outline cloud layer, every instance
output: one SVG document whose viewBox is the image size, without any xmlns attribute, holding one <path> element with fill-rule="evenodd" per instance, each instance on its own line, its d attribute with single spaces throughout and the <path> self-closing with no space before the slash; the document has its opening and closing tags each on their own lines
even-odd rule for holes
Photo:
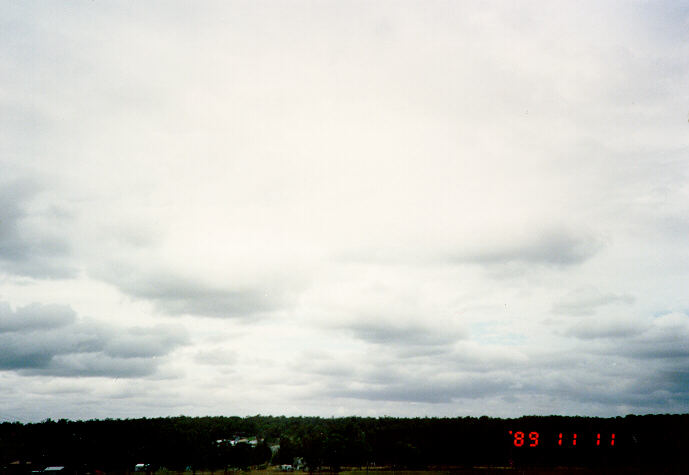
<svg viewBox="0 0 689 475">
<path fill-rule="evenodd" d="M 66 376 L 142 377 L 154 374 L 159 363 L 154 358 L 166 356 L 180 346 L 188 343 L 188 336 L 183 328 L 161 326 L 142 328 L 135 327 L 120 330 L 93 320 L 79 319 L 72 308 L 64 306 L 32 304 L 12 310 L 7 302 L 0 302 L 0 345 L 2 349 L 0 356 L 0 366 L 4 370 L 12 370 L 24 374 L 36 374 Z"/>
<path fill-rule="evenodd" d="M 546 4 L 542 2 L 461 4 L 442 2 L 212 2 L 81 3 L 66 5 L 4 4 L 0 30 L 0 364 L 0 418 L 121 417 L 180 414 L 457 415 L 587 414 L 608 416 L 633 412 L 686 412 L 689 407 L 689 302 L 685 290 L 689 265 L 689 184 L 687 119 L 689 59 L 688 8 L 680 2 Z"/>
</svg>

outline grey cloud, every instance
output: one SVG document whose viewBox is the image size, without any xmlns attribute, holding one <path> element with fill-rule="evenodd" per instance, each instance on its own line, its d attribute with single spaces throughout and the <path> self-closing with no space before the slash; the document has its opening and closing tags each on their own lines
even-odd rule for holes
<svg viewBox="0 0 689 475">
<path fill-rule="evenodd" d="M 0 354 L 0 370 L 12 370 L 30 368 L 39 368 L 46 367 L 50 362 L 53 356 L 50 352 L 32 349 L 33 348 L 21 349 L 4 347 Z M 0 338 L 0 344 L 5 344 L 7 343 Z"/>
<path fill-rule="evenodd" d="M 563 401 L 573 401 L 611 406 L 628 405 L 641 408 L 675 408 L 678 404 L 686 406 L 689 401 L 689 386 L 681 378 L 686 375 L 686 369 L 678 369 L 671 365 L 641 364 L 637 361 L 628 360 L 623 363 L 605 368 L 603 362 L 609 363 L 608 360 L 597 357 L 587 357 L 587 363 L 561 373 L 530 374 L 528 378 L 520 377 L 525 383 L 519 392 L 535 395 L 547 395 Z"/>
<path fill-rule="evenodd" d="M 655 318 L 646 330 L 631 338 L 626 339 L 613 350 L 632 358 L 639 359 L 666 359 L 689 358 L 689 315 L 678 313 L 672 313 Z"/>
<path fill-rule="evenodd" d="M 30 210 L 29 204 L 40 193 L 40 188 L 35 182 L 21 181 L 0 184 L 0 270 L 10 273 L 25 276 L 45 278 L 62 278 L 74 276 L 77 269 L 65 259 L 70 255 L 69 242 L 58 234 L 64 227 L 50 229 L 50 224 L 65 219 L 54 207 L 44 210 Z"/>
<path fill-rule="evenodd" d="M 581 339 L 618 338 L 627 338 L 642 333 L 644 328 L 639 322 L 630 320 L 613 320 L 602 318 L 592 318 L 585 321 L 579 322 L 568 329 L 564 334 Z"/>
<path fill-rule="evenodd" d="M 630 361 L 618 370 L 606 369 L 604 365 L 610 361 L 593 356 L 585 361 L 573 366 L 565 361 L 561 367 L 556 363 L 547 370 L 537 361 L 510 368 L 508 372 L 488 368 L 484 373 L 463 374 L 456 376 L 454 381 L 450 380 L 437 381 L 433 379 L 433 367 L 405 376 L 398 374 L 391 381 L 355 381 L 349 384 L 340 382 L 335 390 L 328 391 L 329 396 L 376 401 L 393 401 L 438 404 L 444 404 L 463 400 L 513 396 L 519 400 L 534 401 L 544 398 L 559 401 L 560 410 L 573 402 L 614 408 L 624 404 L 642 408 L 685 407 L 689 400 L 689 391 L 686 368 L 668 366 L 639 365 Z M 447 370 L 447 365 L 438 364 L 436 370 Z"/>
<path fill-rule="evenodd" d="M 133 378 L 153 375 L 157 369 L 157 363 L 149 358 L 117 358 L 98 352 L 92 353 L 73 353 L 54 356 L 46 365 L 27 368 L 22 370 L 21 374 L 32 375 L 46 375 L 68 377 L 83 376 L 94 377 L 122 377 Z"/>
<path fill-rule="evenodd" d="M 199 351 L 195 356 L 195 361 L 201 364 L 224 366 L 225 365 L 231 365 L 237 362 L 238 356 L 236 352 L 222 348 L 217 348 L 213 349 L 207 349 Z"/>
<path fill-rule="evenodd" d="M 504 265 L 531 265 L 564 268 L 584 263 L 598 253 L 603 245 L 602 240 L 588 232 L 568 229 L 564 227 L 534 228 L 526 233 L 504 231 L 500 236 L 491 231 L 477 241 L 466 243 L 459 243 L 438 251 L 430 250 L 420 250 L 392 244 L 386 246 L 338 253 L 337 259 L 349 262 L 372 262 L 388 265 L 404 263 L 421 266 L 432 264 L 450 263 L 455 264 L 477 264 L 489 267 Z"/>
<path fill-rule="evenodd" d="M 357 338 L 371 343 L 382 344 L 396 344 L 420 346 L 448 346 L 465 336 L 451 331 L 444 332 L 432 330 L 419 324 L 410 324 L 398 323 L 388 324 L 378 321 L 374 318 L 371 318 L 353 325 L 349 328 Z"/>
<path fill-rule="evenodd" d="M 681 367 L 664 369 L 658 372 L 651 378 L 651 382 L 654 388 L 661 388 L 667 391 L 678 399 L 682 399 L 685 403 L 689 403 L 689 360 L 685 360 Z"/>
<path fill-rule="evenodd" d="M 664 359 L 671 358 L 685 358 L 689 357 L 689 344 L 686 335 L 682 336 L 670 336 L 660 339 L 639 339 L 633 342 L 629 342 L 627 347 L 623 351 L 631 357 L 639 359 L 656 358 Z"/>
<path fill-rule="evenodd" d="M 62 327 L 74 322 L 76 319 L 76 313 L 68 306 L 45 305 L 33 304 L 19 308 L 13 312 L 7 302 L 0 302 L 0 333 L 10 331 L 22 331 L 34 329 L 40 329 L 57 328 Z"/>
<path fill-rule="evenodd" d="M 23 358 L 31 365 L 56 355 L 74 352 L 94 351 L 102 347 L 107 337 L 107 330 L 102 327 L 83 325 L 77 321 L 72 323 L 55 327 L 48 325 L 44 328 L 34 327 L 22 328 L 18 330 L 6 330 L 0 333 L 0 346 L 7 362 L 16 362 L 16 368 L 23 368 Z M 35 304 L 28 307 L 42 315 L 44 319 L 50 322 L 52 318 L 46 317 L 49 313 L 49 309 Z M 16 314 L 27 314 L 27 307 L 18 310 Z M 61 312 L 63 308 L 57 307 L 57 312 Z M 35 318 L 31 319 L 35 322 L 39 320 Z"/>
<path fill-rule="evenodd" d="M 33 304 L 11 311 L 6 303 L 0 303 L 0 307 L 3 311 L 0 330 L 0 369 L 18 371 L 24 374 L 70 375 L 89 376 L 103 375 L 120 376 L 140 376 L 154 373 L 158 364 L 156 358 L 167 355 L 175 349 L 188 343 L 188 338 L 183 328 L 160 326 L 149 328 L 139 328 L 119 329 L 92 321 L 77 318 L 75 313 L 70 307 Z"/>
<path fill-rule="evenodd" d="M 444 403 L 451 402 L 452 398 L 450 394 L 446 391 L 441 391 L 434 387 L 424 387 L 418 388 L 410 386 L 397 385 L 392 387 L 376 388 L 372 389 L 344 390 L 334 392 L 331 396 L 378 401 L 391 401 L 414 402 L 439 403 Z"/>
<path fill-rule="evenodd" d="M 472 342 L 468 341 L 457 346 L 449 357 L 448 362 L 456 368 L 460 368 L 464 371 L 478 372 L 496 371 L 522 368 L 529 363 L 528 357 L 522 352 L 515 349 L 502 347 L 477 345 Z"/>
<path fill-rule="evenodd" d="M 355 376 L 355 370 L 345 362 L 331 361 L 326 361 L 322 362 L 317 362 L 309 364 L 309 371 L 313 373 L 331 377 L 342 378 L 350 378 Z"/>
<path fill-rule="evenodd" d="M 498 395 L 518 382 L 520 373 L 529 366 L 525 358 L 507 368 L 502 364 L 506 359 L 515 360 L 513 356 L 488 354 L 484 357 L 473 358 L 469 364 L 465 358 L 457 358 L 456 351 L 450 352 L 425 354 L 423 359 L 400 360 L 400 355 L 394 352 L 397 347 L 384 342 L 365 355 L 349 354 L 350 358 L 335 358 L 331 355 L 305 355 L 298 365 L 307 382 L 311 376 L 326 388 L 327 396 L 377 401 L 413 402 L 437 404 L 448 403 L 461 399 L 474 399 Z M 476 359 L 482 360 L 479 368 L 476 363 Z M 475 347 L 474 351 L 480 351 L 481 347 Z M 495 364 L 490 364 L 490 360 L 495 360 Z M 387 348 L 393 349 L 393 355 Z"/>
<path fill-rule="evenodd" d="M 286 301 L 282 292 L 274 288 L 217 287 L 195 279 L 160 271 L 148 272 L 129 266 L 114 265 L 100 275 L 103 279 L 115 285 L 122 291 L 136 298 L 152 301 L 161 312 L 172 315 L 182 315 L 186 314 L 223 318 L 251 316 L 278 308 Z"/>
<path fill-rule="evenodd" d="M 689 403 L 689 380 L 686 375 L 689 364 L 689 316 L 681 313 L 672 313 L 657 317 L 647 324 L 629 321 L 609 321 L 593 317 L 573 327 L 567 334 L 586 341 L 585 346 L 577 346 L 577 364 L 561 364 L 556 356 L 548 377 L 541 380 L 535 375 L 523 379 L 529 382 L 529 391 L 535 393 L 543 391 L 576 401 L 612 405 L 624 405 L 656 411 L 660 408 L 686 408 Z"/>
<path fill-rule="evenodd" d="M 172 315 L 187 314 L 195 314 L 216 317 L 236 317 L 247 316 L 271 310 L 277 307 L 273 299 L 256 290 L 233 290 L 203 289 L 197 288 L 188 289 L 183 293 L 170 293 L 163 297 L 157 297 L 156 304 L 167 313 Z"/>
<path fill-rule="evenodd" d="M 582 263 L 594 255 L 600 248 L 600 242 L 592 236 L 563 229 L 553 229 L 544 231 L 535 231 L 533 235 L 527 238 L 515 237 L 513 243 L 495 244 L 480 248 L 461 251 L 451 256 L 451 260 L 458 262 L 468 262 L 489 265 L 514 263 L 544 265 L 559 267 L 571 266 Z"/>
<path fill-rule="evenodd" d="M 301 353 L 295 361 L 291 362 L 292 368 L 298 368 L 299 372 L 306 375 L 314 375 L 319 379 L 336 379 L 340 381 L 350 381 L 356 379 L 360 376 L 358 373 L 359 368 L 356 362 L 356 355 L 349 355 L 343 358 L 335 356 L 330 352 L 322 350 L 318 351 L 311 350 L 301 351 Z M 379 377 L 371 378 L 377 380 Z"/>
<path fill-rule="evenodd" d="M 346 328 L 355 338 L 385 348 L 386 352 L 393 353 L 402 358 L 430 357 L 450 352 L 453 344 L 466 337 L 465 333 L 455 330 L 446 329 L 442 330 L 418 323 L 386 322 L 371 317 L 362 319 Z"/>
<path fill-rule="evenodd" d="M 326 377 L 327 391 L 328 396 L 378 401 L 448 404 L 464 399 L 499 398 L 509 394 L 521 401 L 558 399 L 563 404 L 585 404 L 614 410 L 625 405 L 642 408 L 683 407 L 689 400 L 688 383 L 683 379 L 689 366 L 689 354 L 680 346 L 683 339 L 689 341 L 680 329 L 684 323 L 681 317 L 675 316 L 655 325 L 665 330 L 650 329 L 634 336 L 612 341 L 585 341 L 565 350 L 516 347 L 512 350 L 497 346 L 486 346 L 466 340 L 457 343 L 450 354 L 437 355 L 421 360 L 409 360 L 408 364 L 400 365 L 400 360 L 389 352 L 375 351 L 360 360 L 354 360 L 342 371 L 332 375 L 313 366 L 302 368 L 321 380 Z M 663 339 L 673 332 L 679 334 L 663 354 L 640 355 L 639 342 L 644 340 L 644 348 L 669 343 Z"/>
<path fill-rule="evenodd" d="M 435 380 L 438 373 L 484 373 L 500 382 L 500 370 L 514 373 L 517 399 L 553 394 L 566 401 L 616 402 L 686 400 L 686 327 L 613 321 L 603 311 L 624 307 L 626 288 L 633 289 L 641 307 L 685 304 L 687 209 L 686 126 L 686 10 L 647 1 L 640 14 L 637 4 L 544 8 L 545 2 L 524 8 L 413 5 L 391 10 L 381 3 L 362 23 L 358 9 L 285 8 L 269 16 L 263 8 L 195 9 L 192 16 L 176 8 L 142 7 L 133 12 L 101 4 L 66 9 L 5 2 L 0 33 L 4 64 L 0 143 L 2 176 L 43 169 L 80 200 L 74 233 L 55 211 L 35 205 L 47 195 L 23 183 L 0 185 L 0 284 L 6 274 L 40 277 L 73 276 L 70 251 L 79 253 L 87 273 L 107 260 L 133 262 L 59 289 L 42 283 L 22 293 L 60 292 L 103 291 L 110 316 L 130 305 L 101 284 L 101 279 L 164 313 L 240 318 L 280 308 L 285 296 L 244 282 L 243 271 L 227 272 L 238 280 L 203 280 L 207 263 L 183 264 L 179 255 L 211 257 L 213 249 L 196 253 L 204 238 L 260 249 L 260 239 L 276 243 L 277 252 L 313 254 L 319 278 L 299 312 L 286 312 L 280 326 L 253 327 L 243 346 L 256 342 L 256 354 L 289 355 L 304 346 L 320 348 L 333 342 L 335 358 L 313 369 L 313 380 L 382 400 L 434 400 L 427 387 L 439 391 L 435 401 L 448 401 L 477 379 Z M 45 374 L 143 374 L 156 368 L 151 360 L 183 345 L 184 332 L 165 328 L 118 330 L 48 310 L 23 319 L 0 307 L 0 366 Z M 408 317 L 408 324 L 341 326 L 320 341 L 318 329 L 299 327 L 314 314 L 331 323 L 351 309 L 366 308 L 367 294 L 339 292 L 348 279 L 362 283 L 386 280 L 388 271 L 421 308 L 474 312 L 467 320 L 504 324 L 504 331 L 486 331 L 481 338 L 525 355 L 501 354 L 426 326 L 421 311 Z M 329 409 L 293 405 L 288 393 L 268 394 L 258 385 L 227 391 L 225 381 L 212 381 L 207 394 L 220 408 L 275 407 L 331 413 Z M 549 219 L 589 223 L 616 238 L 605 254 L 596 235 L 578 227 L 512 231 L 511 225 Z M 562 284 L 608 281 L 621 280 L 599 294 L 557 300 Z M 356 248 L 380 250 L 382 257 L 361 256 L 367 267 L 328 261 L 327 256 Z M 285 374 L 273 363 L 257 363 L 236 372 L 277 373 L 277 377 L 302 384 L 303 367 Z M 171 406 L 158 390 L 152 403 L 178 413 L 190 402 L 203 411 L 202 389 Z M 487 283 L 481 272 L 528 271 L 534 278 Z M 552 340 L 538 324 L 549 312 L 585 318 L 554 319 Z M 196 331 L 203 335 L 228 322 L 198 318 Z M 341 295 L 347 304 L 323 313 L 318 303 Z M 223 363 L 228 355 L 203 351 L 196 360 Z M 375 40 L 372 27 L 382 18 L 391 28 Z M 510 405 L 504 411 L 544 408 L 534 404 Z M 217 261 L 232 262 L 242 251 L 222 253 Z M 248 270 L 257 265 L 254 250 L 243 258 Z M 245 46 L 238 54 L 222 55 L 232 44 Z M 83 295 L 80 305 L 89 306 L 99 295 Z M 646 12 L 664 16 L 649 27 Z M 173 273 L 155 261 L 179 264 Z M 385 405 L 371 403 L 362 409 L 378 411 Z M 132 399 L 131 411 L 143 411 L 141 403 Z M 205 158 L 197 163 L 187 158 L 197 152 Z M 227 114 L 229 105 L 247 114 Z M 13 282 L 0 290 L 12 293 Z"/>
<path fill-rule="evenodd" d="M 159 325 L 159 326 L 148 328 L 137 327 L 128 329 L 112 337 L 106 344 L 104 348 L 105 354 L 112 357 L 127 358 L 147 358 L 166 355 L 178 347 L 188 343 L 188 336 L 182 327 L 172 327 Z"/>
<path fill-rule="evenodd" d="M 458 377 L 456 381 L 440 382 L 418 377 L 402 382 L 379 386 L 373 385 L 363 388 L 348 388 L 332 391 L 332 396 L 379 401 L 395 401 L 429 403 L 448 403 L 458 399 L 473 399 L 491 396 L 498 394 L 505 389 L 507 383 L 503 378 L 474 375 L 470 377 Z"/>
<path fill-rule="evenodd" d="M 634 297 L 625 294 L 621 295 L 612 293 L 602 293 L 598 288 L 589 287 L 587 288 L 581 288 L 574 290 L 554 304 L 552 309 L 553 313 L 574 316 L 594 314 L 598 308 L 609 305 L 616 304 L 630 304 L 634 302 Z"/>
</svg>

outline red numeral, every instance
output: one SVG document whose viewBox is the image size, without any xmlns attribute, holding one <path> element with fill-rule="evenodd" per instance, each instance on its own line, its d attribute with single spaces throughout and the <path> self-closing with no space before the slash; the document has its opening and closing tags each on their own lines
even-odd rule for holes
<svg viewBox="0 0 689 475">
<path fill-rule="evenodd" d="M 518 447 L 522 447 L 524 444 L 524 433 L 522 432 L 515 432 L 514 437 L 514 446 Z"/>
<path fill-rule="evenodd" d="M 573 435 L 572 445 L 575 446 L 576 446 L 577 439 L 577 435 L 575 432 Z"/>
<path fill-rule="evenodd" d="M 529 445 L 530 447 L 534 447 L 538 446 L 539 442 L 539 433 L 537 432 L 531 432 L 527 435 L 531 441 Z"/>
<path fill-rule="evenodd" d="M 562 446 L 563 434 L 561 433 L 559 433 L 559 437 L 558 444 L 560 446 Z"/>
<path fill-rule="evenodd" d="M 613 432 L 611 435 L 611 441 L 610 445 L 613 446 L 615 445 L 615 435 Z"/>
<path fill-rule="evenodd" d="M 596 445 L 599 446 L 600 446 L 600 442 L 601 436 L 599 432 L 597 435 Z"/>
</svg>

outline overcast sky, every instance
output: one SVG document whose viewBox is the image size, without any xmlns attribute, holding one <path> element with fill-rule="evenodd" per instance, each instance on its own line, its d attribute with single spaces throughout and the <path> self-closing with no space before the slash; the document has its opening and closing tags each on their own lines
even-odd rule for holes
<svg viewBox="0 0 689 475">
<path fill-rule="evenodd" d="M 201 415 L 441 416 L 550 414 L 607 416 L 689 410 L 689 1 L 609 2 L 278 1 L 202 2 L 108 1 L 26 2 L 0 1 L 0 420 Z"/>
</svg>

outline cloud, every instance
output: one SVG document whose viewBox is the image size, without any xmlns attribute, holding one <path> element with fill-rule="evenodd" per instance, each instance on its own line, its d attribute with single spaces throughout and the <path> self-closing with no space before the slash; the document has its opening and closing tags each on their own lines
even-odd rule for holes
<svg viewBox="0 0 689 475">
<path fill-rule="evenodd" d="M 338 397 L 361 399 L 376 401 L 397 401 L 421 403 L 445 403 L 465 399 L 476 399 L 488 397 L 504 391 L 509 386 L 504 377 L 471 375 L 473 376 L 459 376 L 445 380 L 429 377 L 407 377 L 404 382 L 397 382 L 385 385 L 370 385 L 358 388 L 354 387 L 332 390 L 331 395 Z"/>
<path fill-rule="evenodd" d="M 617 349 L 620 353 L 636 359 L 669 359 L 682 358 L 689 359 L 689 314 L 676 312 L 667 314 L 654 318 L 649 327 L 644 332 L 637 335 L 633 338 L 628 339 Z"/>
<path fill-rule="evenodd" d="M 37 349 L 27 348 L 14 348 L 9 345 L 7 339 L 0 336 L 0 340 L 6 345 L 0 355 L 0 370 L 11 370 L 22 369 L 41 368 L 45 367 L 49 364 L 53 356 L 50 352 Z"/>
<path fill-rule="evenodd" d="M 236 363 L 238 359 L 238 355 L 236 351 L 220 347 L 203 349 L 197 352 L 194 359 L 198 363 L 206 365 L 214 365 L 221 366 L 232 365 Z"/>
<path fill-rule="evenodd" d="M 357 263 L 353 274 L 343 275 L 331 285 L 327 277 L 325 281 L 314 280 L 314 285 L 303 293 L 295 310 L 314 328 L 326 333 L 353 341 L 358 345 L 376 347 L 376 351 L 391 353 L 401 358 L 414 358 L 449 353 L 457 342 L 467 338 L 468 333 L 464 322 L 458 315 L 439 303 L 441 292 L 434 288 L 433 284 L 419 284 L 425 276 L 424 271 L 415 269 L 414 277 L 398 273 L 397 267 L 376 263 L 361 264 Z M 349 264 L 340 264 L 348 272 L 352 272 Z"/>
<path fill-rule="evenodd" d="M 622 407 L 635 407 L 656 411 L 660 408 L 679 410 L 689 402 L 688 386 L 685 378 L 689 364 L 689 317 L 683 313 L 676 312 L 662 315 L 646 322 L 638 319 L 604 318 L 592 317 L 577 324 L 566 333 L 580 339 L 586 343 L 577 346 L 567 370 L 567 378 L 556 373 L 544 380 L 542 389 L 576 400 L 615 405 Z M 565 370 L 557 355 L 544 356 L 555 362 L 552 370 Z M 530 384 L 537 383 L 537 378 L 531 378 Z M 539 391 L 538 386 L 532 386 L 532 391 Z"/>
<path fill-rule="evenodd" d="M 280 307 L 285 304 L 285 297 L 280 289 L 267 282 L 264 287 L 240 283 L 235 286 L 231 284 L 219 284 L 207 279 L 191 275 L 186 275 L 170 271 L 145 269 L 135 266 L 127 267 L 117 263 L 99 276 L 114 284 L 123 292 L 135 298 L 153 302 L 157 309 L 169 315 L 195 315 L 222 318 L 238 318 L 255 316 Z"/>
<path fill-rule="evenodd" d="M 528 354 L 524 349 L 492 344 L 481 344 L 468 340 L 460 343 L 454 350 L 448 359 L 448 364 L 467 372 L 479 372 L 502 371 L 522 368 L 530 364 Z"/>
<path fill-rule="evenodd" d="M 528 409 L 536 400 L 545 407 L 551 407 L 549 401 L 556 401 L 551 410 L 562 414 L 563 407 L 581 404 L 607 413 L 628 407 L 649 408 L 667 407 L 681 408 L 689 399 L 681 377 L 686 371 L 685 316 L 663 317 L 650 328 L 646 325 L 634 324 L 631 331 L 613 331 L 608 329 L 593 336 L 568 333 L 553 338 L 551 342 L 534 344 L 527 342 L 509 345 L 480 343 L 469 338 L 455 342 L 450 351 L 439 353 L 427 353 L 422 359 L 403 359 L 403 353 L 397 353 L 405 345 L 386 337 L 385 333 L 365 342 L 373 344 L 359 353 L 339 353 L 335 348 L 328 354 L 311 354 L 298 364 L 304 382 L 320 381 L 319 388 L 329 397 L 384 403 L 411 402 L 417 404 L 442 406 L 475 400 L 484 400 L 500 405 L 500 398 L 512 397 L 510 404 L 519 404 Z M 674 346 L 659 354 L 643 353 L 640 349 L 667 346 Z M 677 333 L 677 337 L 667 341 L 669 333 Z M 340 344 L 347 348 L 346 340 Z"/>
<path fill-rule="evenodd" d="M 371 316 L 351 325 L 347 329 L 353 333 L 354 337 L 373 344 L 383 345 L 391 349 L 393 348 L 406 354 L 418 355 L 420 351 L 433 353 L 447 351 L 450 346 L 460 339 L 465 337 L 464 333 L 448 329 L 444 330 L 432 328 L 426 325 L 419 323 L 398 322 L 387 324 L 379 319 Z"/>
<path fill-rule="evenodd" d="M 133 377 L 154 374 L 158 365 L 156 358 L 165 356 L 174 350 L 189 343 L 189 339 L 184 328 L 160 325 L 153 327 L 120 329 L 91 320 L 77 318 L 76 314 L 70 307 L 50 305 L 32 304 L 12 310 L 3 301 L 0 305 L 0 348 L 0 368 L 30 375 L 35 374 L 62 376 L 112 376 Z"/>
<path fill-rule="evenodd" d="M 269 12 L 259 4 L 222 2 L 190 8 L 179 3 L 125 8 L 96 1 L 64 8 L 7 4 L 0 20 L 0 299 L 13 302 L 0 306 L 0 405 L 34 418 L 193 413 L 342 413 L 420 415 L 563 413 L 614 415 L 638 411 L 687 410 L 686 368 L 689 177 L 686 165 L 689 58 L 686 9 L 654 2 L 602 2 L 574 6 L 508 2 L 428 4 L 401 2 L 353 7 L 344 1 L 278 5 Z M 117 376 L 138 378 L 135 391 L 110 379 Z M 92 388 L 90 393 L 57 393 L 69 385 Z M 81 376 L 100 376 L 99 384 L 78 384 Z"/>
<path fill-rule="evenodd" d="M 630 304 L 634 302 L 634 298 L 626 294 L 621 295 L 613 293 L 605 293 L 594 287 L 588 286 L 578 288 L 563 297 L 553 305 L 552 311 L 556 314 L 575 316 L 586 315 L 592 315 L 600 308 L 606 306 L 616 304 Z"/>
<path fill-rule="evenodd" d="M 27 375 L 44 375 L 66 377 L 108 377 L 139 378 L 153 375 L 157 369 L 157 363 L 149 358 L 117 358 L 98 352 L 91 353 L 70 353 L 53 355 L 47 364 L 22 369 L 21 373 Z"/>
<path fill-rule="evenodd" d="M 43 190 L 36 180 L 15 180 L 15 181 L 0 183 L 0 271 L 11 274 L 40 278 L 64 278 L 76 275 L 77 269 L 70 260 L 70 241 L 57 230 L 65 230 L 65 216 L 53 206 L 45 205 L 41 206 L 39 195 Z"/>
<path fill-rule="evenodd" d="M 666 360 L 666 365 L 672 365 L 674 361 L 678 361 L 689 358 L 689 316 L 680 312 L 673 312 L 649 319 L 641 319 L 628 316 L 608 316 L 604 318 L 594 317 L 587 318 L 566 329 L 564 335 L 590 341 L 594 346 L 586 348 L 586 351 L 596 354 L 612 355 L 649 362 L 656 360 Z"/>
<path fill-rule="evenodd" d="M 464 223 L 456 229 L 451 227 L 443 233 L 413 239 L 403 238 L 370 247 L 347 251 L 339 254 L 339 258 L 344 262 L 375 263 L 386 265 L 398 265 L 433 266 L 441 264 L 476 264 L 491 268 L 503 266 L 565 269 L 588 261 L 603 249 L 603 240 L 590 231 L 574 230 L 564 226 L 551 226 L 540 223 L 534 224 L 532 229 L 516 228 L 509 222 L 503 223 L 487 222 L 481 219 L 472 219 Z"/>
<path fill-rule="evenodd" d="M 41 329 L 51 329 L 63 327 L 76 321 L 76 312 L 68 306 L 48 305 L 33 304 L 19 308 L 13 312 L 8 302 L 0 302 L 0 333 L 14 331 L 23 331 Z"/>
<path fill-rule="evenodd" d="M 665 368 L 652 375 L 649 375 L 648 384 L 651 393 L 655 395 L 660 404 L 664 401 L 673 400 L 685 404 L 689 403 L 689 371 L 684 363 L 681 367 L 669 368 Z"/>
<path fill-rule="evenodd" d="M 630 317 L 622 317 L 618 318 L 608 317 L 606 318 L 592 318 L 577 323 L 567 329 L 565 333 L 571 336 L 582 339 L 617 338 L 627 338 L 642 333 L 645 326 L 637 320 Z"/>
<path fill-rule="evenodd" d="M 450 258 L 456 262 L 470 262 L 489 266 L 506 264 L 539 265 L 558 267 L 566 267 L 581 264 L 596 254 L 601 247 L 600 241 L 591 235 L 581 232 L 576 232 L 562 228 L 554 228 L 540 231 L 536 230 L 521 236 L 510 235 L 509 239 L 502 241 L 491 242 L 491 236 L 486 237 L 488 242 L 478 247 L 457 252 Z"/>
<path fill-rule="evenodd" d="M 107 356 L 119 358 L 149 358 L 166 355 L 179 347 L 188 343 L 188 336 L 185 330 L 181 327 L 158 325 L 153 327 L 138 327 L 128 328 L 113 335 L 105 345 L 103 351 Z"/>
<path fill-rule="evenodd" d="M 304 352 L 294 365 L 300 371 L 300 381 L 315 386 L 318 393 L 323 392 L 326 396 L 366 401 L 395 402 L 412 402 L 422 404 L 447 404 L 463 400 L 493 397 L 519 387 L 522 375 L 530 369 L 539 366 L 520 349 L 507 350 L 497 345 L 485 345 L 467 340 L 461 340 L 452 346 L 445 346 L 449 341 L 436 348 L 433 343 L 427 348 L 422 343 L 416 346 L 414 342 L 391 341 L 386 338 L 376 339 L 369 345 L 351 347 L 346 340 L 340 339 L 340 345 L 326 352 L 318 351 Z M 419 354 L 409 353 L 417 350 Z"/>
</svg>

